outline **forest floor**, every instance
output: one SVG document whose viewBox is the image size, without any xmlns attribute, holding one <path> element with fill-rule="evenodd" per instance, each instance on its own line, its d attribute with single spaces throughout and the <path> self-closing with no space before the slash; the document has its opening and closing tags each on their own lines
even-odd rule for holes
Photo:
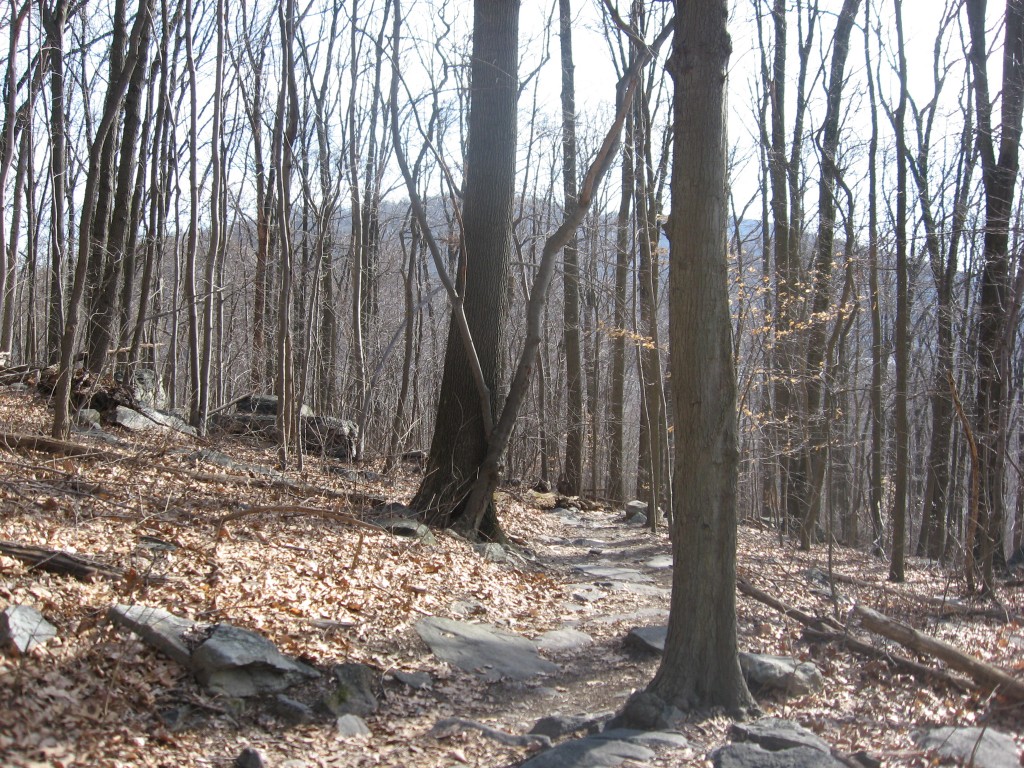
<svg viewBox="0 0 1024 768">
<path fill-rule="evenodd" d="M 72 441 L 97 448 L 96 456 L 64 457 L 29 449 L 0 450 L 0 540 L 78 553 L 123 570 L 126 578 L 85 582 L 43 571 L 0 554 L 0 608 L 22 603 L 37 607 L 59 629 L 56 639 L 26 654 L 0 652 L 0 766 L 230 766 L 244 746 L 259 749 L 270 766 L 514 766 L 530 754 L 471 730 L 435 738 L 429 731 L 439 719 L 457 715 L 509 732 L 524 734 L 541 715 L 613 711 L 652 678 L 658 658 L 633 652 L 622 643 L 630 627 L 666 623 L 670 569 L 653 569 L 646 589 L 609 589 L 596 601 L 573 597 L 594 580 L 573 569 L 583 560 L 637 564 L 671 552 L 667 537 L 624 523 L 622 510 L 596 509 L 574 515 L 552 514 L 553 496 L 507 488 L 498 495 L 502 524 L 524 553 L 503 563 L 487 562 L 463 539 L 438 531 L 434 547 L 357 525 L 374 499 L 407 501 L 419 477 L 409 471 L 391 477 L 309 456 L 303 470 L 283 473 L 293 483 L 271 487 L 250 473 L 204 464 L 193 453 L 212 447 L 250 465 L 275 466 L 275 448 L 246 437 L 203 441 L 175 433 L 139 435 L 109 428 L 115 443 L 75 434 Z M 885 765 L 934 766 L 936 755 L 916 748 L 912 732 L 928 725 L 987 725 L 1012 734 L 1024 745 L 1022 704 L 903 672 L 883 660 L 862 657 L 835 643 L 808 643 L 798 623 L 741 594 L 737 599 L 740 649 L 813 660 L 826 678 L 823 692 L 800 697 L 758 697 L 764 713 L 796 720 L 848 755 L 865 750 Z M 740 526 L 738 568 L 748 582 L 806 613 L 847 621 L 853 604 L 868 606 L 917 627 L 1017 676 L 1024 676 L 1024 590 L 1018 581 L 1000 583 L 997 599 L 1009 618 L 993 618 L 996 603 L 964 601 L 961 577 L 924 561 L 911 560 L 906 584 L 889 584 L 885 562 L 839 546 L 831 552 L 831 572 L 846 579 L 831 587 L 807 578 L 809 569 L 830 572 L 828 547 L 801 553 L 771 530 Z M 381 710 L 367 718 L 371 736 L 339 739 L 332 721 L 289 726 L 267 715 L 250 715 L 206 693 L 184 670 L 105 618 L 115 602 L 151 605 L 203 622 L 225 621 L 261 632 L 285 652 L 323 669 L 351 660 L 379 669 Z M 595 638 L 585 649 L 551 655 L 560 672 L 528 683 L 486 681 L 434 658 L 412 627 L 424 615 L 465 618 L 468 605 L 475 619 L 530 638 L 569 626 Z M 691 748 L 662 753 L 650 765 L 707 765 L 707 753 L 727 740 L 728 719 L 706 715 L 682 725 Z M 44 436 L 51 417 L 44 401 L 32 393 L 0 390 L 0 432 Z M 430 673 L 433 686 L 417 691 L 393 679 L 396 671 Z M 857 629 L 878 648 L 940 665 Z M 172 723 L 166 713 L 184 710 L 192 715 Z M 221 517 L 244 510 L 249 513 L 220 525 Z M 152 549 L 153 541 L 170 543 L 172 549 Z"/>
</svg>

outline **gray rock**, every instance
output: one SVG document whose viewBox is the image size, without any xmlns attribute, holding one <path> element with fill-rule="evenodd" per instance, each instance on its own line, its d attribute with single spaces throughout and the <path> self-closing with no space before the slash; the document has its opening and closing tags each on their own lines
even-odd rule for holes
<svg viewBox="0 0 1024 768">
<path fill-rule="evenodd" d="M 564 742 L 547 751 L 541 753 L 521 764 L 521 768 L 615 768 L 627 760 L 640 762 L 652 760 L 656 755 L 653 751 L 643 746 L 623 741 L 587 737 Z"/>
<path fill-rule="evenodd" d="M 611 582 L 652 583 L 653 578 L 634 569 L 610 565 L 576 565 L 574 570 L 584 573 L 596 579 Z"/>
<path fill-rule="evenodd" d="M 101 415 L 98 410 L 90 408 L 82 408 L 77 411 L 74 416 L 74 424 L 80 428 L 89 429 L 101 429 Z"/>
<path fill-rule="evenodd" d="M 459 616 L 486 615 L 487 611 L 486 606 L 480 602 L 475 600 L 456 600 L 451 603 L 449 607 L 452 613 Z"/>
<path fill-rule="evenodd" d="M 210 628 L 208 636 L 191 654 L 191 666 L 198 681 L 215 692 L 238 698 L 283 691 L 292 685 L 320 677 L 316 670 L 281 653 L 272 642 L 257 633 L 227 624 L 218 624 Z"/>
<path fill-rule="evenodd" d="M 592 735 L 592 739 L 616 740 L 649 747 L 666 746 L 676 748 L 687 748 L 691 745 L 683 734 L 672 731 L 648 731 L 626 728 L 614 728 Z"/>
<path fill-rule="evenodd" d="M 184 704 L 175 706 L 167 707 L 158 711 L 158 716 L 163 724 L 172 732 L 182 730 L 188 723 L 193 713 L 192 708 Z"/>
<path fill-rule="evenodd" d="M 309 706 L 299 701 L 283 695 L 279 694 L 267 701 L 267 711 L 282 721 L 290 725 L 298 725 L 308 723 L 315 719 L 315 713 Z"/>
<path fill-rule="evenodd" d="M 27 653 L 35 648 L 40 647 L 56 636 L 57 632 L 56 628 L 44 618 L 38 610 L 30 606 L 14 604 L 7 607 L 0 615 L 0 646 L 12 645 L 21 653 Z"/>
<path fill-rule="evenodd" d="M 114 376 L 118 381 L 124 383 L 131 393 L 136 404 L 155 410 L 164 410 L 168 404 L 167 397 L 160 377 L 154 370 L 147 368 L 136 368 L 126 383 L 120 374 Z"/>
<path fill-rule="evenodd" d="M 265 439 L 273 440 L 278 438 L 277 419 L 276 415 L 268 415 L 260 413 L 244 412 L 235 412 L 233 413 L 218 413 L 212 420 L 212 425 L 218 430 L 228 434 L 255 435 Z"/>
<path fill-rule="evenodd" d="M 508 555 L 504 547 L 500 544 L 491 542 L 479 543 L 474 545 L 474 549 L 481 557 L 485 562 L 502 563 L 507 561 Z"/>
<path fill-rule="evenodd" d="M 396 680 L 415 690 L 424 690 L 432 688 L 433 684 L 433 680 L 429 673 L 423 672 L 408 672 L 401 670 L 395 670 L 392 674 Z"/>
<path fill-rule="evenodd" d="M 197 435 L 195 429 L 176 416 L 160 412 L 141 405 L 134 409 L 118 405 L 109 413 L 108 418 L 111 423 L 133 432 L 142 432 L 155 430 L 166 431 L 176 431 L 193 436 Z"/>
<path fill-rule="evenodd" d="M 626 521 L 628 525 L 639 527 L 643 528 L 648 526 L 648 519 L 646 515 L 642 514 L 636 514 L 630 518 Z"/>
<path fill-rule="evenodd" d="M 731 738 L 737 742 L 751 742 L 771 751 L 787 749 L 801 746 L 814 748 L 829 754 L 830 746 L 823 739 L 807 729 L 792 721 L 773 717 L 766 717 L 749 723 L 734 723 L 730 729 Z"/>
<path fill-rule="evenodd" d="M 670 569 L 673 567 L 673 559 L 671 555 L 659 555 L 644 562 L 643 565 L 648 568 L 659 570 Z"/>
<path fill-rule="evenodd" d="M 593 714 L 563 715 L 552 715 L 540 718 L 528 732 L 532 734 L 545 735 L 553 739 L 584 731 L 595 730 L 615 713 L 604 712 Z"/>
<path fill-rule="evenodd" d="M 574 600 L 581 603 L 590 603 L 595 602 L 605 597 L 606 593 L 595 586 L 591 584 L 578 584 L 573 586 L 571 595 Z"/>
<path fill-rule="evenodd" d="M 539 636 L 535 641 L 538 648 L 543 651 L 552 652 L 567 652 L 579 650 L 593 644 L 593 637 L 581 631 L 573 629 L 561 629 L 546 632 Z"/>
<path fill-rule="evenodd" d="M 246 747 L 236 758 L 234 762 L 234 768 L 266 768 L 267 764 L 264 760 L 260 752 L 250 747 Z"/>
<path fill-rule="evenodd" d="M 776 690 L 793 695 L 804 695 L 822 690 L 824 683 L 823 678 L 817 667 L 812 662 L 801 662 L 791 657 L 741 652 L 738 657 L 745 677 L 751 686 L 765 690 Z"/>
<path fill-rule="evenodd" d="M 642 515 L 646 518 L 648 508 L 648 504 L 645 502 L 637 500 L 633 500 L 626 503 L 625 508 L 625 517 L 626 521 L 630 521 L 638 515 Z"/>
<path fill-rule="evenodd" d="M 558 672 L 559 666 L 540 657 L 534 644 L 525 638 L 503 632 L 492 626 L 462 622 L 438 617 L 427 617 L 416 623 L 415 629 L 423 640 L 439 658 L 466 671 L 482 671 L 485 679 L 491 681 L 506 677 L 518 680 L 525 680 L 538 675 Z"/>
<path fill-rule="evenodd" d="M 393 535 L 416 539 L 428 546 L 436 545 L 437 541 L 428 526 L 412 518 L 379 518 L 370 521 Z"/>
<path fill-rule="evenodd" d="M 645 627 L 636 627 L 630 630 L 623 643 L 626 647 L 645 652 L 661 654 L 664 652 L 667 635 L 667 626 L 649 626 Z"/>
<path fill-rule="evenodd" d="M 350 738 L 371 735 L 371 731 L 364 720 L 358 716 L 353 714 L 347 714 L 339 717 L 336 722 L 336 730 L 339 737 L 344 738 Z"/>
<path fill-rule="evenodd" d="M 972 727 L 944 726 L 922 731 L 915 735 L 915 742 L 922 748 L 935 750 L 944 757 L 956 759 L 979 768 L 1020 768 L 1020 753 L 1013 738 L 1006 734 L 990 728 Z"/>
<path fill-rule="evenodd" d="M 278 397 L 273 395 L 253 395 L 240 399 L 235 404 L 235 408 L 238 413 L 249 413 L 267 416 L 276 416 L 278 409 Z M 302 404 L 300 408 L 300 416 L 313 416 L 313 411 L 306 404 Z"/>
<path fill-rule="evenodd" d="M 126 628 L 138 635 L 147 643 L 163 653 L 184 667 L 190 667 L 191 652 L 185 641 L 186 635 L 198 628 L 196 622 L 176 616 L 162 609 L 140 605 L 115 604 L 108 610 L 108 618 L 113 624 Z"/>
<path fill-rule="evenodd" d="M 357 663 L 345 663 L 334 666 L 333 673 L 336 683 L 334 690 L 324 696 L 323 705 L 335 716 L 351 715 L 365 716 L 376 712 L 380 706 L 374 691 L 376 684 L 376 672 L 366 665 Z"/>
<path fill-rule="evenodd" d="M 844 764 L 830 755 L 812 747 L 798 747 L 776 751 L 769 751 L 755 744 L 739 743 L 724 746 L 709 754 L 715 768 L 843 768 Z"/>
<path fill-rule="evenodd" d="M 304 449 L 343 460 L 353 459 L 357 457 L 359 440 L 359 427 L 354 421 L 326 416 L 303 415 L 300 420 L 300 426 Z"/>
</svg>

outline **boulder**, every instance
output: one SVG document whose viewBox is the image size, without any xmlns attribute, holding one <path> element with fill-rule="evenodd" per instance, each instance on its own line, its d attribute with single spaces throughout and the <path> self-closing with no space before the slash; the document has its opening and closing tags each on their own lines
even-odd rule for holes
<svg viewBox="0 0 1024 768">
<path fill-rule="evenodd" d="M 246 746 L 236 758 L 234 762 L 234 768 L 266 768 L 267 764 L 258 750 Z"/>
<path fill-rule="evenodd" d="M 44 618 L 38 610 L 30 606 L 14 604 L 7 607 L 0 615 L 0 646 L 13 646 L 19 653 L 26 653 L 49 642 L 57 633 L 56 628 Z"/>
<path fill-rule="evenodd" d="M 300 425 L 304 450 L 312 452 L 318 452 L 324 455 L 343 460 L 351 460 L 357 458 L 359 442 L 359 427 L 354 421 L 326 416 L 315 416 L 311 414 L 301 416 Z"/>
<path fill-rule="evenodd" d="M 745 677 L 752 688 L 763 690 L 777 690 L 790 695 L 805 695 L 820 691 L 824 684 L 823 678 L 817 667 L 812 662 L 802 662 L 794 658 L 764 654 L 757 654 L 741 652 L 738 657 Z"/>
<path fill-rule="evenodd" d="M 624 641 L 624 645 L 628 648 L 645 652 L 661 654 L 664 652 L 667 635 L 667 626 L 648 626 L 646 627 L 636 627 L 630 630 Z"/>
<path fill-rule="evenodd" d="M 191 653 L 191 667 L 199 682 L 214 692 L 237 698 L 280 692 L 296 684 L 320 677 L 316 670 L 281 653 L 272 642 L 255 632 L 227 624 L 217 624 L 207 630 L 208 636 Z"/>
<path fill-rule="evenodd" d="M 767 750 L 755 744 L 745 743 L 725 745 L 710 754 L 714 768 L 844 768 L 845 764 L 830 755 L 812 747 L 798 747 L 776 751 Z"/>
<path fill-rule="evenodd" d="M 109 412 L 107 418 L 111 423 L 133 432 L 139 432 L 155 430 L 166 431 L 175 431 L 194 436 L 196 435 L 196 430 L 177 416 L 152 409 L 142 405 L 132 408 L 118 405 Z"/>
<path fill-rule="evenodd" d="M 239 413 L 246 413 L 277 417 L 279 397 L 272 395 L 258 395 L 254 394 L 240 399 L 235 402 L 235 410 Z M 313 416 L 313 410 L 303 403 L 300 407 L 300 417 Z"/>
<path fill-rule="evenodd" d="M 336 683 L 335 688 L 324 695 L 322 703 L 335 716 L 353 715 L 363 716 L 375 713 L 380 706 L 374 690 L 376 686 L 377 673 L 367 665 L 356 663 L 344 663 L 334 667 L 333 672 Z"/>
<path fill-rule="evenodd" d="M 773 717 L 766 717 L 749 723 L 736 722 L 730 727 L 730 735 L 735 742 L 748 742 L 756 744 L 770 751 L 775 751 L 797 747 L 810 747 L 830 754 L 830 746 L 822 739 L 812 732 L 792 721 Z"/>
<path fill-rule="evenodd" d="M 646 502 L 638 500 L 633 500 L 626 503 L 625 508 L 625 518 L 628 522 L 638 515 L 642 515 L 646 518 L 648 508 L 648 504 Z"/>
<path fill-rule="evenodd" d="M 991 728 L 976 727 L 944 726 L 924 730 L 915 735 L 915 741 L 920 748 L 934 750 L 944 757 L 962 761 L 977 768 L 1020 768 L 1020 754 L 1013 737 Z"/>
<path fill-rule="evenodd" d="M 136 368 L 126 382 L 122 374 L 115 375 L 115 379 L 126 387 L 131 394 L 136 405 L 159 411 L 166 409 L 168 404 L 167 397 L 160 376 L 152 368 Z"/>
</svg>

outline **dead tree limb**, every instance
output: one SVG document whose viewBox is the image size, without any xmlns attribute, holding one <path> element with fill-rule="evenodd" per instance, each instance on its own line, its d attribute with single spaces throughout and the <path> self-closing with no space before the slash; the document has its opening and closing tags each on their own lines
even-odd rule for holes
<svg viewBox="0 0 1024 768">
<path fill-rule="evenodd" d="M 853 611 L 864 628 L 893 640 L 919 653 L 936 658 L 971 677 L 981 687 L 995 691 L 1013 700 L 1024 701 L 1024 683 L 996 666 L 989 664 L 961 651 L 948 643 L 920 632 L 906 624 L 894 620 L 865 606 L 855 606 Z"/>
<path fill-rule="evenodd" d="M 12 452 L 25 451 L 48 453 L 61 456 L 81 458 L 97 458 L 107 460 L 122 460 L 127 457 L 119 453 L 98 448 L 44 436 L 13 433 L 0 433 L 0 449 L 5 449 Z"/>
<path fill-rule="evenodd" d="M 879 649 L 850 633 L 849 629 L 831 617 L 817 617 L 787 605 L 742 579 L 737 579 L 737 588 L 740 593 L 753 598 L 805 626 L 805 636 L 810 640 L 817 642 L 834 642 L 846 646 L 849 650 L 869 657 L 882 659 L 891 663 L 895 666 L 922 677 L 936 679 L 960 690 L 965 691 L 972 687 L 971 682 L 942 670 L 930 667 L 903 656 L 886 652 Z"/>
<path fill-rule="evenodd" d="M 28 564 L 34 568 L 62 575 L 69 575 L 80 581 L 91 582 L 97 578 L 120 579 L 125 575 L 120 569 L 85 557 L 58 550 L 6 541 L 0 541 L 0 553 Z"/>
</svg>

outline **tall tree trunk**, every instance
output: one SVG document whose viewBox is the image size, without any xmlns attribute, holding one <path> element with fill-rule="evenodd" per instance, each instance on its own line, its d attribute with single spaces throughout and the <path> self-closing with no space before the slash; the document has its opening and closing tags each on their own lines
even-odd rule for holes
<svg viewBox="0 0 1024 768">
<path fill-rule="evenodd" d="M 668 66 L 675 82 L 672 184 L 672 209 L 667 226 L 670 244 L 671 338 L 674 405 L 677 423 L 687 426 L 676 438 L 673 528 L 673 586 L 666 648 L 657 673 L 646 690 L 658 703 L 686 710 L 720 706 L 733 713 L 754 706 L 739 667 L 736 628 L 735 595 L 737 448 L 736 381 L 732 355 L 726 248 L 726 76 L 732 44 L 726 29 L 727 7 L 725 0 L 680 0 L 676 9 L 674 50 Z M 644 725 L 664 725 L 662 716 Z"/>
<path fill-rule="evenodd" d="M 860 0 L 844 0 L 833 39 L 833 55 L 828 85 L 821 151 L 821 174 L 819 188 L 819 229 L 815 250 L 811 323 L 804 373 L 805 399 L 809 428 L 807 455 L 808 475 L 800 475 L 804 486 L 798 490 L 799 497 L 807 500 L 800 527 L 800 548 L 808 550 L 814 538 L 820 506 L 820 489 L 824 473 L 828 413 L 821 413 L 822 393 L 821 366 L 831 364 L 825 357 L 828 311 L 831 304 L 834 237 L 836 210 L 835 198 L 838 172 L 836 161 L 839 147 L 842 94 L 850 37 Z"/>
<path fill-rule="evenodd" d="M 896 582 L 905 581 L 905 566 L 909 471 L 909 424 L 907 410 L 909 371 L 909 346 L 910 312 L 908 250 L 906 221 L 907 215 L 907 157 L 905 137 L 905 118 L 907 106 L 907 67 L 903 35 L 902 0 L 895 0 L 895 16 L 897 40 L 899 99 L 894 117 L 897 151 L 897 179 L 895 221 L 896 233 L 896 266 L 895 379 L 894 422 L 895 452 L 894 495 L 892 517 L 893 539 L 890 561 L 889 580 Z"/>
<path fill-rule="evenodd" d="M 1002 107 L 998 156 L 994 146 L 991 96 L 987 64 L 986 19 L 986 0 L 966 0 L 970 38 L 969 58 L 972 66 L 978 124 L 977 143 L 981 160 L 986 206 L 984 257 L 978 306 L 977 366 L 978 370 L 976 413 L 982 514 L 981 549 L 984 588 L 990 593 L 994 583 L 994 568 L 1005 566 L 1004 535 L 1004 484 L 1006 397 L 1008 386 L 1008 327 L 1013 320 L 1008 310 L 1011 305 L 1009 278 L 1009 229 L 1018 169 L 1024 98 L 1024 0 L 1006 0 L 1002 85 Z M 972 540 L 966 546 L 976 546 Z"/>
<path fill-rule="evenodd" d="M 581 488 L 583 473 L 583 451 L 585 430 L 583 410 L 583 380 L 580 331 L 580 299 L 578 239 L 574 233 L 565 247 L 563 265 L 564 311 L 563 324 L 566 364 L 567 392 L 567 418 L 564 468 L 559 490 L 566 495 L 579 495 Z M 570 0 L 559 0 L 561 70 L 562 152 L 564 211 L 566 217 L 572 215 L 576 205 L 575 195 L 578 187 L 574 71 L 572 43 L 572 14 Z"/>
<path fill-rule="evenodd" d="M 516 104 L 518 93 L 518 32 L 519 0 L 475 0 L 469 124 L 463 218 L 463 248 L 460 254 L 465 318 L 475 346 L 484 383 L 491 394 L 492 419 L 495 393 L 499 390 L 498 369 L 500 351 L 504 344 L 508 271 L 512 250 L 512 216 L 515 192 Z M 469 352 L 454 317 L 449 332 L 436 421 L 425 476 L 412 503 L 433 524 L 454 526 L 465 512 L 467 496 L 489 447 L 480 393 L 469 371 Z M 488 502 L 484 519 L 476 526 L 480 534 L 490 539 L 502 537 L 492 502 Z"/>
</svg>

